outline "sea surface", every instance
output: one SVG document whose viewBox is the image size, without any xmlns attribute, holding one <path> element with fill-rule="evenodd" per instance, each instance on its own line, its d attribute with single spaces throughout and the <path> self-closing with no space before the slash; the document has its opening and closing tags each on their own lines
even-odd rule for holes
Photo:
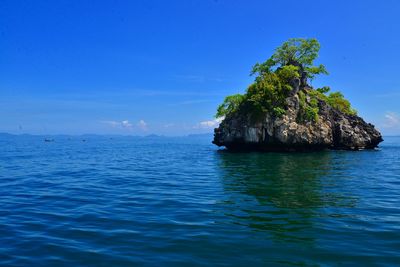
<svg viewBox="0 0 400 267">
<path fill-rule="evenodd" d="M 197 136 L 176 138 L 146 137 L 56 136 L 45 142 L 43 136 L 15 136 L 1 135 L 0 140 L 0 266 L 298 266 L 329 266 L 334 265 L 355 266 L 400 266 L 400 137 L 386 137 L 379 150 L 354 152 L 344 151 L 332 151 L 307 153 L 229 153 L 220 150 L 211 144 L 210 136 Z"/>
</svg>

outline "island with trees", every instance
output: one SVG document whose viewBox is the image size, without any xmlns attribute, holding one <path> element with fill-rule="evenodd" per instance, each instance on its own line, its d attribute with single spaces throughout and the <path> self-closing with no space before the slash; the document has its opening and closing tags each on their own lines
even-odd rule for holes
<svg viewBox="0 0 400 267">
<path fill-rule="evenodd" d="M 356 150 L 376 148 L 383 140 L 381 135 L 372 124 L 366 122 L 358 116 L 356 111 L 340 92 L 330 92 L 330 87 L 314 88 L 308 83 L 320 74 L 328 74 L 324 65 L 314 65 L 314 61 L 318 56 L 320 45 L 316 39 L 293 38 L 288 40 L 278 47 L 270 58 L 263 63 L 256 63 L 250 73 L 255 76 L 254 82 L 247 88 L 246 93 L 227 96 L 222 104 L 218 107 L 216 117 L 223 119 L 218 128 L 214 130 L 214 144 L 225 147 L 230 150 L 290 151 L 309 150 L 336 149 Z"/>
</svg>

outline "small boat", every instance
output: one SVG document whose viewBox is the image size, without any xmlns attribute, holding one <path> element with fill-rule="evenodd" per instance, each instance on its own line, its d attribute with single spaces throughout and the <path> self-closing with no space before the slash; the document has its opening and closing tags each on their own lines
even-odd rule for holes
<svg viewBox="0 0 400 267">
<path fill-rule="evenodd" d="M 45 138 L 44 141 L 47 142 L 54 142 L 54 139 L 49 139 Z"/>
</svg>

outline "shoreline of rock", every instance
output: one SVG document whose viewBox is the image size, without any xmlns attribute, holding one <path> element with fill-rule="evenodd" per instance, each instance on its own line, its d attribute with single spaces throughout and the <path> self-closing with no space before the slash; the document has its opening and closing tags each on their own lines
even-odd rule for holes
<svg viewBox="0 0 400 267">
<path fill-rule="evenodd" d="M 266 113 L 262 120 L 253 121 L 248 114 L 235 114 L 224 119 L 221 123 L 218 128 L 214 129 L 214 138 L 213 143 L 218 146 L 223 146 L 232 151 L 319 151 L 327 149 L 334 150 L 352 150 L 375 149 L 383 140 L 382 135 L 375 129 L 374 125 L 367 123 L 359 116 L 345 114 L 331 107 L 324 101 L 320 100 L 318 104 L 319 108 L 319 120 L 316 122 L 300 122 L 296 119 L 300 111 L 299 98 L 297 94 L 287 98 L 288 107 L 285 114 L 278 118 Z"/>
</svg>

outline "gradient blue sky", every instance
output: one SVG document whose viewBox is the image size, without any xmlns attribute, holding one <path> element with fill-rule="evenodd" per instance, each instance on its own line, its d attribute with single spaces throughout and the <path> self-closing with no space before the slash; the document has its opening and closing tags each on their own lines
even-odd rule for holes
<svg viewBox="0 0 400 267">
<path fill-rule="evenodd" d="M 290 37 L 316 37 L 322 46 L 318 62 L 326 65 L 330 74 L 313 82 L 314 86 L 329 85 L 332 89 L 342 91 L 364 119 L 374 124 L 385 134 L 400 134 L 400 14 L 400 1 L 230 1 L 226 0 L 138 1 L 35 1 L 1 0 L 0 5 L 0 132 L 42 134 L 80 134 L 87 133 L 110 134 L 158 134 L 175 135 L 210 132 L 215 125 L 213 118 L 216 108 L 226 95 L 244 91 L 253 78 L 248 75 L 252 65 L 269 57 L 275 48 Z"/>
</svg>

